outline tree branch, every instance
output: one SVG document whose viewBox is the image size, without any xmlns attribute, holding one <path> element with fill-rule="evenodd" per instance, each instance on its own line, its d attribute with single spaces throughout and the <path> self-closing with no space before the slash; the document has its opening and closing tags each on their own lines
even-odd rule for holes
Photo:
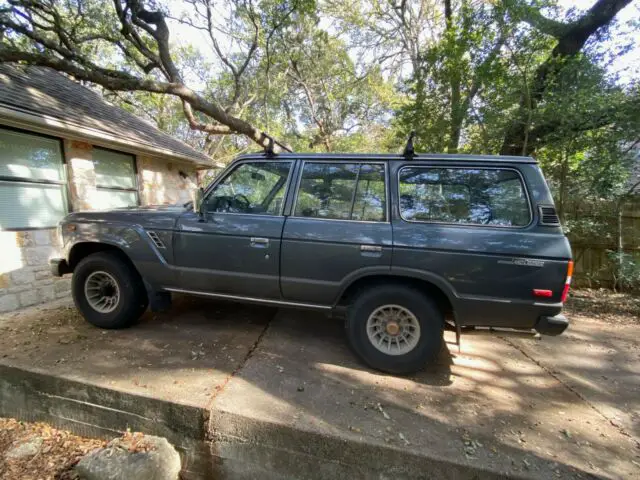
<svg viewBox="0 0 640 480">
<path fill-rule="evenodd" d="M 0 8 L 0 35 L 11 35 L 11 41 L 0 44 L 0 62 L 23 63 L 50 68 L 67 74 L 79 80 L 93 83 L 112 91 L 143 91 L 175 96 L 182 100 L 185 116 L 191 128 L 213 134 L 242 134 L 263 147 L 267 146 L 269 137 L 249 123 L 227 112 L 214 100 L 207 99 L 186 86 L 171 54 L 169 29 L 163 11 L 146 9 L 144 0 L 113 0 L 112 4 L 117 18 L 104 29 L 92 19 L 85 18 L 80 3 L 74 6 L 67 2 L 58 3 L 48 0 L 10 0 L 11 8 Z M 85 41 L 104 40 L 116 46 L 131 63 L 119 70 L 104 67 L 93 61 L 80 41 L 77 31 Z M 247 57 L 236 72 L 239 76 L 244 73 L 257 48 L 260 25 L 250 0 L 249 12 L 254 28 L 254 33 Z M 147 76 L 155 67 L 160 69 L 166 81 Z M 198 121 L 193 112 L 199 112 L 213 119 L 211 124 Z M 110 29 L 119 30 L 119 35 L 110 33 Z M 132 73 L 131 64 L 134 71 L 143 72 L 140 76 Z M 72 16 L 78 11 L 78 19 Z M 15 42 L 16 37 L 24 42 Z"/>
<path fill-rule="evenodd" d="M 182 102 L 184 115 L 188 122 L 191 129 L 200 131 L 205 132 L 209 134 L 230 134 L 234 133 L 228 126 L 224 125 L 205 124 L 197 121 L 193 113 L 193 110 L 190 104 L 183 100 Z"/>
<path fill-rule="evenodd" d="M 529 98 L 521 97 L 519 109 L 506 132 L 500 154 L 511 155 L 523 155 L 523 150 L 531 151 L 527 145 L 525 149 L 525 140 L 529 126 L 521 120 L 527 108 L 534 110 L 554 78 L 561 72 L 564 66 L 563 60 L 573 57 L 579 53 L 590 36 L 603 27 L 608 25 L 619 11 L 631 2 L 631 0 L 598 0 L 582 17 L 568 25 L 561 35 L 557 37 L 558 41 L 547 60 L 537 68 L 529 90 Z"/>
<path fill-rule="evenodd" d="M 547 18 L 543 15 L 538 7 L 527 4 L 524 0 L 511 0 L 505 3 L 505 6 L 520 19 L 530 25 L 537 30 L 554 37 L 562 37 L 570 26 L 565 23 Z"/>
<path fill-rule="evenodd" d="M 25 52 L 9 47 L 0 46 L 0 62 L 22 62 L 32 65 L 48 67 L 69 74 L 77 79 L 100 85 L 107 89 L 117 91 L 133 91 L 137 90 L 155 93 L 168 94 L 178 97 L 189 104 L 195 109 L 209 116 L 223 125 L 228 127 L 231 133 L 243 134 L 261 146 L 266 147 L 268 143 L 267 136 L 247 122 L 231 115 L 226 112 L 219 106 L 203 98 L 181 83 L 175 82 L 162 82 L 146 78 L 142 79 L 123 72 L 101 68 L 89 69 L 81 68 L 70 61 L 41 54 Z"/>
</svg>

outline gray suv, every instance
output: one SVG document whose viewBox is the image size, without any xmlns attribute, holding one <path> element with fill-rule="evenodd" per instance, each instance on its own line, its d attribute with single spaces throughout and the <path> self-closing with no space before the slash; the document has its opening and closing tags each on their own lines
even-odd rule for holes
<svg viewBox="0 0 640 480">
<path fill-rule="evenodd" d="M 481 326 L 534 329 L 543 334 L 560 335 L 569 323 L 560 313 L 568 291 L 572 267 L 570 246 L 562 230 L 542 172 L 533 158 L 461 155 L 295 154 L 258 153 L 239 156 L 194 202 L 186 205 L 120 209 L 111 211 L 71 213 L 60 224 L 65 256 L 50 263 L 55 276 L 72 273 L 74 303 L 89 322 L 105 329 L 132 325 L 150 305 L 153 310 L 168 308 L 172 292 L 252 303 L 319 310 L 344 315 L 347 339 L 355 352 L 371 367 L 393 373 L 411 373 L 435 358 L 441 349 L 444 328 L 449 325 L 459 333 L 462 327 Z"/>
</svg>

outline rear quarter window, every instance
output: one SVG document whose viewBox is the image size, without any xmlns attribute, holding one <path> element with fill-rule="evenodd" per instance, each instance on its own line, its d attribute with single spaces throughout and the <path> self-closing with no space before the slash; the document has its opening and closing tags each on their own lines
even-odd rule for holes
<svg viewBox="0 0 640 480">
<path fill-rule="evenodd" d="M 403 219 L 409 221 L 480 225 L 508 227 L 525 227 L 531 222 L 531 212 L 528 198 L 521 176 L 516 170 L 508 168 L 456 168 L 434 167 L 402 167 L 399 173 L 399 197 L 400 214 Z"/>
</svg>

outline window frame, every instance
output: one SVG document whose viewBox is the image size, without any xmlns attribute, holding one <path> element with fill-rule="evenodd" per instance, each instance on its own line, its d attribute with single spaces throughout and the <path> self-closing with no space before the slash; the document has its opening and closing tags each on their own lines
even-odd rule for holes
<svg viewBox="0 0 640 480">
<path fill-rule="evenodd" d="M 97 150 L 101 150 L 121 155 L 125 155 L 131 157 L 132 161 L 134 176 L 133 174 L 134 182 L 134 187 L 105 187 L 98 185 L 96 180 L 96 190 L 107 191 L 134 192 L 136 197 L 136 202 L 135 206 L 140 206 L 141 204 L 139 187 L 140 185 L 138 168 L 137 163 L 137 155 L 130 153 L 104 147 L 92 145 L 92 162 L 94 162 L 93 157 L 93 151 Z M 128 208 L 126 207 L 117 207 L 120 208 Z M 95 169 L 95 163 L 94 165 L 94 171 Z"/>
<path fill-rule="evenodd" d="M 350 159 L 346 158 L 335 160 L 318 160 L 314 159 L 308 160 L 301 160 L 296 182 L 290 214 L 291 218 L 310 220 L 366 223 L 381 224 L 391 224 L 391 213 L 389 201 L 390 199 L 390 183 L 388 162 L 379 160 L 373 161 L 369 161 L 365 159 Z M 299 216 L 295 215 L 304 168 L 307 163 L 314 164 L 356 164 L 360 166 L 364 164 L 377 165 L 382 165 L 384 169 L 385 207 L 384 211 L 385 219 L 380 221 L 372 220 L 364 220 L 342 219 Z M 359 178 L 356 176 L 356 182 L 352 200 L 352 208 L 354 204 L 354 199 L 357 193 L 358 183 Z"/>
<path fill-rule="evenodd" d="M 205 204 L 208 199 L 221 183 L 222 183 L 240 167 L 245 164 L 258 164 L 279 162 L 280 163 L 290 163 L 285 185 L 285 190 L 283 194 L 283 200 L 278 214 L 239 213 L 237 212 L 213 212 L 207 211 L 206 215 L 237 215 L 248 216 L 271 217 L 283 217 L 292 180 L 295 172 L 294 171 L 297 161 L 296 159 L 282 159 L 274 158 L 272 159 L 246 159 L 230 165 L 229 168 L 222 172 L 216 180 L 211 183 L 204 193 L 202 203 Z"/>
<path fill-rule="evenodd" d="M 26 177 L 21 177 L 0 175 L 0 182 L 23 184 L 34 184 L 55 185 L 62 186 L 63 204 L 66 210 L 65 216 L 74 211 L 71 201 L 69 182 L 68 167 L 63 138 L 55 136 L 13 127 L 6 125 L 0 125 L 0 130 L 6 130 L 25 135 L 50 139 L 58 142 L 61 159 L 61 166 L 62 180 L 50 180 L 42 179 L 38 180 Z M 57 224 L 49 226 L 28 227 L 0 228 L 0 231 L 10 232 L 31 231 L 52 229 L 57 228 Z"/>
<path fill-rule="evenodd" d="M 398 169 L 396 178 L 397 182 L 397 201 L 399 218 L 403 221 L 409 223 L 446 225 L 446 226 L 491 228 L 520 230 L 529 228 L 535 222 L 531 199 L 527 185 L 521 171 L 515 167 L 509 166 L 500 167 L 471 165 L 467 166 L 459 165 L 434 164 L 430 165 L 419 164 L 413 165 L 404 164 Z M 526 225 L 520 226 L 499 225 L 485 224 L 466 222 L 447 222 L 435 220 L 414 220 L 406 219 L 402 214 L 402 210 L 400 204 L 400 186 L 401 188 L 400 178 L 402 171 L 409 168 L 430 169 L 446 169 L 469 170 L 508 170 L 516 172 L 520 180 L 526 200 L 529 216 L 529 221 Z"/>
</svg>

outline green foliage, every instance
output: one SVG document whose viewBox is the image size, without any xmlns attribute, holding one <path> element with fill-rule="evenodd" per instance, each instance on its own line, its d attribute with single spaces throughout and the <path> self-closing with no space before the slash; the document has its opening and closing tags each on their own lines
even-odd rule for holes
<svg viewBox="0 0 640 480">
<path fill-rule="evenodd" d="M 614 276 L 614 286 L 619 289 L 627 291 L 640 289 L 640 262 L 637 258 L 630 254 L 621 252 L 609 251 L 607 254 L 609 260 L 611 264 L 617 265 Z"/>
<path fill-rule="evenodd" d="M 132 11 L 142 4 L 168 18 L 170 54 L 182 80 L 205 101 L 275 137 L 297 150 L 330 151 L 400 151 L 410 131 L 416 130 L 418 150 L 438 152 L 498 153 L 512 128 L 523 126 L 522 152 L 536 154 L 561 202 L 574 195 L 600 198 L 623 195 L 630 161 L 624 149 L 640 137 L 639 87 L 622 85 L 607 72 L 612 58 L 630 48 L 629 37 L 638 31 L 638 22 L 625 26 L 626 38 L 600 12 L 602 26 L 577 53 L 563 55 L 556 50 L 565 32 L 583 16 L 574 9 L 563 18 L 555 0 L 512 0 L 501 2 L 478 2 L 470 0 L 414 0 L 396 3 L 383 0 L 224 0 L 143 1 L 121 0 L 107 3 L 91 0 L 60 2 L 15 0 L 9 9 L 0 13 L 0 29 L 5 44 L 36 54 L 49 49 L 80 64 L 88 62 L 120 74 L 164 81 L 162 66 L 148 63 L 160 53 L 151 31 L 137 25 Z M 180 98 L 136 89 L 114 93 L 106 85 L 105 93 L 111 101 L 156 123 L 158 127 L 224 162 L 255 145 L 244 136 L 207 134 L 186 124 Z M 46 40 L 66 48 L 69 41 L 73 55 L 44 46 L 10 25 L 11 21 L 36 30 Z M 192 124 L 211 124 L 210 113 L 194 108 Z M 603 39 L 614 46 L 609 52 L 601 47 Z M 127 36 L 135 26 L 139 39 Z M 40 4 L 36 18 L 29 9 Z M 117 10 L 129 21 L 123 24 Z M 44 22 L 53 27 L 38 28 Z"/>
</svg>

